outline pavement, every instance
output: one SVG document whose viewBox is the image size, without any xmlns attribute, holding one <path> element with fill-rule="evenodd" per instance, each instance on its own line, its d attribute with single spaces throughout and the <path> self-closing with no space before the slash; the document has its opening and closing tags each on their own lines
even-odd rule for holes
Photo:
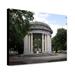
<svg viewBox="0 0 75 75">
<path fill-rule="evenodd" d="M 7 64 L 12 65 L 27 64 L 30 64 L 37 63 L 50 62 L 60 61 L 64 61 L 67 60 L 67 54 L 61 53 L 58 53 L 54 54 L 44 54 L 30 55 L 19 55 L 9 56 L 9 60 L 8 61 L 9 63 Z"/>
</svg>

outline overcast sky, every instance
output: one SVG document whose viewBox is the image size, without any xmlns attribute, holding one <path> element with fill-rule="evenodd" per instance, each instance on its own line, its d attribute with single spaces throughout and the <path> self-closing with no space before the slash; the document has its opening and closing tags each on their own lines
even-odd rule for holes
<svg viewBox="0 0 75 75">
<path fill-rule="evenodd" d="M 67 29 L 67 24 L 66 26 L 67 22 L 67 17 L 65 15 L 53 14 L 48 13 L 36 12 L 34 15 L 34 21 L 38 21 L 46 23 L 50 26 L 53 31 L 52 37 L 55 36 L 56 33 L 58 28 L 63 28 Z"/>
</svg>

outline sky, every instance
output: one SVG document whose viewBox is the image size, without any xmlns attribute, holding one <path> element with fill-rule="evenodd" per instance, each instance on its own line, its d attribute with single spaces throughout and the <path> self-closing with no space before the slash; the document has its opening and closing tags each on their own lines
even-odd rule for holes
<svg viewBox="0 0 75 75">
<path fill-rule="evenodd" d="M 39 12 L 35 12 L 34 17 L 34 21 L 38 21 L 46 23 L 50 26 L 53 31 L 52 37 L 54 37 L 56 35 L 58 27 L 59 28 L 63 28 L 67 29 L 67 16 L 58 14 L 45 13 Z"/>
</svg>

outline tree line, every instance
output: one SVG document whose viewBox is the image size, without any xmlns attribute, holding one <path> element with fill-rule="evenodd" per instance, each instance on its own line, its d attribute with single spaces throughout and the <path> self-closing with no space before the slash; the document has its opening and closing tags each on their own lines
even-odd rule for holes
<svg viewBox="0 0 75 75">
<path fill-rule="evenodd" d="M 67 48 L 67 30 L 63 28 L 61 28 L 57 30 L 57 34 L 52 38 L 52 50 L 57 52 L 63 50 L 65 50 L 66 52 Z"/>
</svg>

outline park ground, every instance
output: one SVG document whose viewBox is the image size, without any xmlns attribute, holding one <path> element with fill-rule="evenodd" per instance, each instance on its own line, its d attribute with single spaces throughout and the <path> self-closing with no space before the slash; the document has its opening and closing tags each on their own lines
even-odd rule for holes
<svg viewBox="0 0 75 75">
<path fill-rule="evenodd" d="M 67 54 L 65 53 L 57 53 L 53 54 L 44 54 L 30 55 L 10 55 L 8 61 L 8 65 L 13 65 L 26 64 L 30 64 L 37 63 L 50 62 L 62 61 L 66 61 L 67 59 Z"/>
</svg>

